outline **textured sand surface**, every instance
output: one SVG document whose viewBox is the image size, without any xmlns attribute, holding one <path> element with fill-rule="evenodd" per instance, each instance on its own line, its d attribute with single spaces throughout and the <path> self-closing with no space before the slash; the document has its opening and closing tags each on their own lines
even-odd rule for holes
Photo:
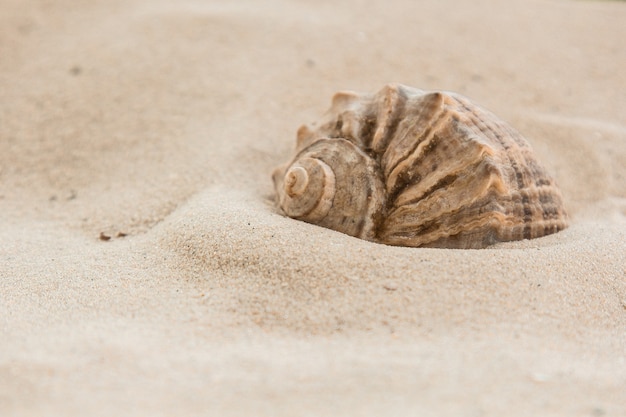
<svg viewBox="0 0 626 417">
<path fill-rule="evenodd" d="M 307 0 L 217 1 L 70 1 L 0 0 L 0 416 L 220 415 L 225 416 L 535 415 L 626 416 L 626 3 L 594 1 L 344 1 Z M 270 170 L 290 156 L 299 124 L 317 120 L 336 90 L 376 91 L 389 82 L 459 92 L 477 101 L 523 132 L 561 186 L 572 225 L 556 235 L 474 251 L 397 248 L 370 243 L 283 217 L 274 206 Z"/>
</svg>

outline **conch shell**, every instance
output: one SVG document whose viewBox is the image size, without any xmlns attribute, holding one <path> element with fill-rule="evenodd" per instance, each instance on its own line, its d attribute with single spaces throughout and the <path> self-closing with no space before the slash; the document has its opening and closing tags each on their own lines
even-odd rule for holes
<svg viewBox="0 0 626 417">
<path fill-rule="evenodd" d="M 567 218 L 559 189 L 535 157 L 529 144 L 518 132 L 491 113 L 458 94 L 447 92 L 427 92 L 401 85 L 391 84 L 375 94 L 340 92 L 334 96 L 330 110 L 321 122 L 298 129 L 296 154 L 290 162 L 274 170 L 273 177 L 279 206 L 288 216 L 364 239 L 385 244 L 415 247 L 482 248 L 497 242 L 535 238 L 557 232 L 567 227 Z"/>
</svg>

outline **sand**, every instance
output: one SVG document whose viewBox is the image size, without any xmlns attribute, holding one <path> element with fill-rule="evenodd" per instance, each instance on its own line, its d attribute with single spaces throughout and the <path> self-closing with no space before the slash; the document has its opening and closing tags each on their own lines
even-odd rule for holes
<svg viewBox="0 0 626 417">
<path fill-rule="evenodd" d="M 0 416 L 218 415 L 223 416 L 478 416 L 483 415 L 626 416 L 626 2 L 545 0 L 403 1 L 250 0 L 246 1 L 150 0 L 35 1 L 0 0 Z M 274 205 L 270 171 L 293 153 L 296 128 L 321 116 L 335 90 L 376 91 L 389 82 L 461 92 L 499 115 L 523 133 L 562 188 L 572 224 L 566 231 L 540 239 L 502 244 L 481 251 L 397 248 L 374 244 L 283 217 Z"/>
</svg>

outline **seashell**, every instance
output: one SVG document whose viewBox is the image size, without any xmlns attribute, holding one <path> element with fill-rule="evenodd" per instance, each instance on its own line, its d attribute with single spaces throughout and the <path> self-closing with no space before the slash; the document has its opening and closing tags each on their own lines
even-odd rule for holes
<svg viewBox="0 0 626 417">
<path fill-rule="evenodd" d="M 374 95 L 340 91 L 334 96 L 331 108 L 321 122 L 298 130 L 296 155 L 285 165 L 277 168 L 273 174 L 278 204 L 287 216 L 368 240 L 385 244 L 416 247 L 482 248 L 497 242 L 536 238 L 567 228 L 567 216 L 563 206 L 561 194 L 554 181 L 537 160 L 529 144 L 517 131 L 491 113 L 458 94 L 447 92 L 427 92 L 407 86 L 390 84 Z"/>
</svg>

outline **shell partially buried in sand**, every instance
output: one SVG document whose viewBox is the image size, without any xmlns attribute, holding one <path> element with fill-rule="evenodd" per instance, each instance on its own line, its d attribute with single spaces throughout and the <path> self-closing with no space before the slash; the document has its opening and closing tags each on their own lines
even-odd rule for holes
<svg viewBox="0 0 626 417">
<path fill-rule="evenodd" d="M 376 94 L 338 93 L 334 96 L 331 109 L 320 123 L 298 130 L 296 155 L 290 162 L 274 170 L 273 177 L 279 206 L 288 216 L 364 239 L 391 245 L 418 247 L 482 248 L 497 242 L 535 238 L 557 232 L 568 225 L 559 189 L 535 156 L 526 140 L 511 127 L 491 113 L 458 94 L 446 92 L 427 92 L 400 85 L 388 85 Z"/>
</svg>

